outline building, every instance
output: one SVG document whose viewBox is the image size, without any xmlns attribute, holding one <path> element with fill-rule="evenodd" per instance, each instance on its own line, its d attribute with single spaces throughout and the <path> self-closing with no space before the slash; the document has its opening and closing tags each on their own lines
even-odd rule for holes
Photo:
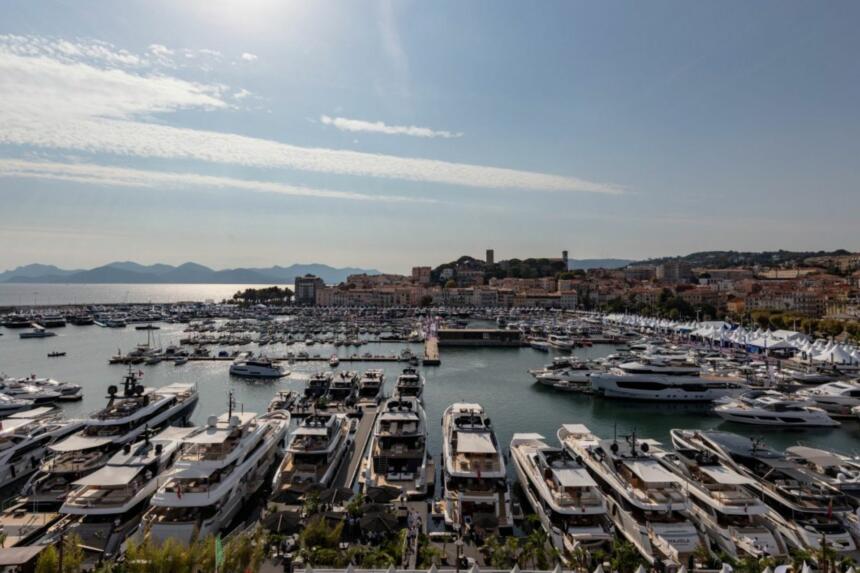
<svg viewBox="0 0 860 573">
<path fill-rule="evenodd" d="M 310 274 L 301 277 L 296 277 L 294 285 L 294 300 L 296 305 L 312 305 L 316 304 L 316 291 L 325 287 L 324 281 L 320 278 Z"/>
<path fill-rule="evenodd" d="M 411 277 L 413 282 L 419 285 L 425 286 L 430 284 L 431 280 L 431 273 L 432 269 L 428 266 L 417 266 L 412 268 Z"/>
<path fill-rule="evenodd" d="M 629 281 L 636 282 L 649 281 L 654 279 L 656 275 L 656 268 L 652 265 L 629 265 L 624 270 L 625 279 Z"/>
<path fill-rule="evenodd" d="M 493 265 L 494 263 L 494 250 L 492 249 L 487 249 L 486 252 L 486 264 L 489 265 Z"/>
<path fill-rule="evenodd" d="M 655 273 L 657 280 L 664 282 L 673 284 L 690 282 L 694 277 L 691 265 L 684 261 L 680 260 L 673 260 L 657 265 Z"/>
</svg>

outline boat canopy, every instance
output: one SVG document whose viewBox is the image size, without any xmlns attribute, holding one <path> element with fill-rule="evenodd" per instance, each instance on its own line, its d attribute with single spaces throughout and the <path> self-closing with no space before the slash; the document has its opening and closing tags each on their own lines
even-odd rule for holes
<svg viewBox="0 0 860 573">
<path fill-rule="evenodd" d="M 624 464 L 635 474 L 646 483 L 652 484 L 659 483 L 681 483 L 679 478 L 665 469 L 655 460 L 625 460 Z"/>
<path fill-rule="evenodd" d="M 737 473 L 730 469 L 723 466 L 703 466 L 699 468 L 702 473 L 708 476 L 716 482 L 716 483 L 724 485 L 736 485 L 753 484 L 752 480 Z"/>
<path fill-rule="evenodd" d="M 140 466 L 105 466 L 97 471 L 74 482 L 74 485 L 81 486 L 103 486 L 107 487 L 128 485 L 144 468 Z"/>
<path fill-rule="evenodd" d="M 109 437 L 92 437 L 80 435 L 72 435 L 64 440 L 49 446 L 50 449 L 55 452 L 68 452 L 92 449 L 99 448 L 114 441 Z"/>
<path fill-rule="evenodd" d="M 40 407 L 20 412 L 11 415 L 6 419 L 28 419 L 39 418 L 44 416 L 50 413 L 56 409 L 51 406 L 46 406 L 44 407 Z"/>
<path fill-rule="evenodd" d="M 596 487 L 596 484 L 590 476 L 585 468 L 562 468 L 553 470 L 555 476 L 562 487 Z"/>
<path fill-rule="evenodd" d="M 489 432 L 457 432 L 457 453 L 493 454 L 497 451 Z"/>
<path fill-rule="evenodd" d="M 837 467 L 844 465 L 844 461 L 838 456 L 825 450 L 803 446 L 796 446 L 787 448 L 786 452 L 801 458 L 822 468 Z"/>
</svg>

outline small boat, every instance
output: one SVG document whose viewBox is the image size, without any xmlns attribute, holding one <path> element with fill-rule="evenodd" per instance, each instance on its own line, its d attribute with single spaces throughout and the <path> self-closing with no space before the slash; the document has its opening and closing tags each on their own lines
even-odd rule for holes
<svg viewBox="0 0 860 573">
<path fill-rule="evenodd" d="M 152 330 L 158 330 L 161 328 L 158 326 L 154 325 L 150 323 L 151 324 L 141 325 L 135 326 L 135 330 L 141 331 Z"/>
<path fill-rule="evenodd" d="M 37 328 L 24 332 L 20 332 L 19 337 L 23 339 L 44 338 L 56 336 L 55 332 L 43 329 Z"/>
<path fill-rule="evenodd" d="M 336 368 L 340 363 L 340 361 L 337 355 L 332 355 L 329 360 L 329 364 L 332 368 Z"/>
<path fill-rule="evenodd" d="M 48 358 L 62 357 L 66 356 L 67 353 L 64 351 L 52 351 L 54 352 L 49 352 L 47 355 Z"/>
</svg>

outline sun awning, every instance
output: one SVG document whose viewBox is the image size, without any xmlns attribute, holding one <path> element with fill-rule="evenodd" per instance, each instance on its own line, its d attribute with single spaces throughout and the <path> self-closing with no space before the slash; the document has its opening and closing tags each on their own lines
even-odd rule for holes
<svg viewBox="0 0 860 573">
<path fill-rule="evenodd" d="M 112 442 L 112 438 L 108 437 L 92 437 L 80 435 L 73 435 L 60 442 L 50 445 L 48 448 L 55 452 L 68 452 L 92 449 L 101 447 Z"/>
<path fill-rule="evenodd" d="M 825 450 L 803 446 L 794 446 L 786 449 L 786 452 L 793 455 L 804 459 L 816 465 L 824 468 L 831 467 L 837 467 L 844 464 L 843 460 L 838 456 Z"/>
<path fill-rule="evenodd" d="M 181 468 L 171 473 L 169 477 L 183 479 L 200 479 L 207 478 L 215 472 L 218 468 L 210 467 L 204 467 L 196 466 L 194 467 Z"/>
<path fill-rule="evenodd" d="M 457 453 L 493 454 L 497 451 L 490 434 L 486 432 L 457 432 Z"/>
<path fill-rule="evenodd" d="M 699 468 L 702 473 L 708 476 L 717 483 L 725 485 L 740 485 L 754 483 L 749 478 L 745 477 L 730 469 L 722 466 L 704 466 Z"/>
<path fill-rule="evenodd" d="M 103 486 L 107 487 L 116 486 L 123 486 L 128 484 L 141 472 L 143 468 L 139 466 L 105 466 L 97 471 L 74 482 L 74 485 L 83 486 Z"/>
<path fill-rule="evenodd" d="M 624 464 L 635 474 L 646 483 L 680 483 L 680 479 L 662 467 L 657 461 L 651 460 L 645 460 L 641 461 L 625 461 Z"/>
<path fill-rule="evenodd" d="M 207 445 L 224 443 L 229 437 L 231 432 L 227 430 L 210 428 L 188 438 L 183 442 L 190 444 L 196 444 Z"/>
<path fill-rule="evenodd" d="M 597 486 L 585 468 L 563 468 L 554 470 L 553 472 L 562 487 L 582 487 Z"/>
</svg>

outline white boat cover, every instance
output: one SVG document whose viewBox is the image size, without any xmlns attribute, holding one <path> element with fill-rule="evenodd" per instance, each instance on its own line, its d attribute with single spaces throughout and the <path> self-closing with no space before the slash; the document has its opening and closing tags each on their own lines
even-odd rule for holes
<svg viewBox="0 0 860 573">
<path fill-rule="evenodd" d="M 496 448 L 489 432 L 457 432 L 457 453 L 496 454 Z"/>
<path fill-rule="evenodd" d="M 108 437 L 94 437 L 79 435 L 73 435 L 60 442 L 50 445 L 49 449 L 55 452 L 67 452 L 97 448 L 103 446 L 112 442 L 112 438 Z"/>
<path fill-rule="evenodd" d="M 680 479 L 665 469 L 655 460 L 640 460 L 638 461 L 624 461 L 624 464 L 641 479 L 646 483 L 680 483 Z"/>
<path fill-rule="evenodd" d="M 800 457 L 814 464 L 823 468 L 840 466 L 844 464 L 843 460 L 838 456 L 825 450 L 803 446 L 796 446 L 787 448 L 786 452 L 793 455 Z"/>
<path fill-rule="evenodd" d="M 139 466 L 105 466 L 97 471 L 74 482 L 74 485 L 83 486 L 101 486 L 110 487 L 123 486 L 128 484 L 144 469 Z"/>
<path fill-rule="evenodd" d="M 8 416 L 8 418 L 21 419 L 26 419 L 39 418 L 44 416 L 50 413 L 56 409 L 53 407 L 48 406 L 44 407 L 40 407 L 16 413 Z"/>
<path fill-rule="evenodd" d="M 722 466 L 706 466 L 700 467 L 700 471 L 718 483 L 725 485 L 740 485 L 754 483 L 750 479 L 737 473 L 730 469 Z"/>
<path fill-rule="evenodd" d="M 596 484 L 590 476 L 585 468 L 563 468 L 552 471 L 562 487 L 596 487 Z"/>
</svg>

